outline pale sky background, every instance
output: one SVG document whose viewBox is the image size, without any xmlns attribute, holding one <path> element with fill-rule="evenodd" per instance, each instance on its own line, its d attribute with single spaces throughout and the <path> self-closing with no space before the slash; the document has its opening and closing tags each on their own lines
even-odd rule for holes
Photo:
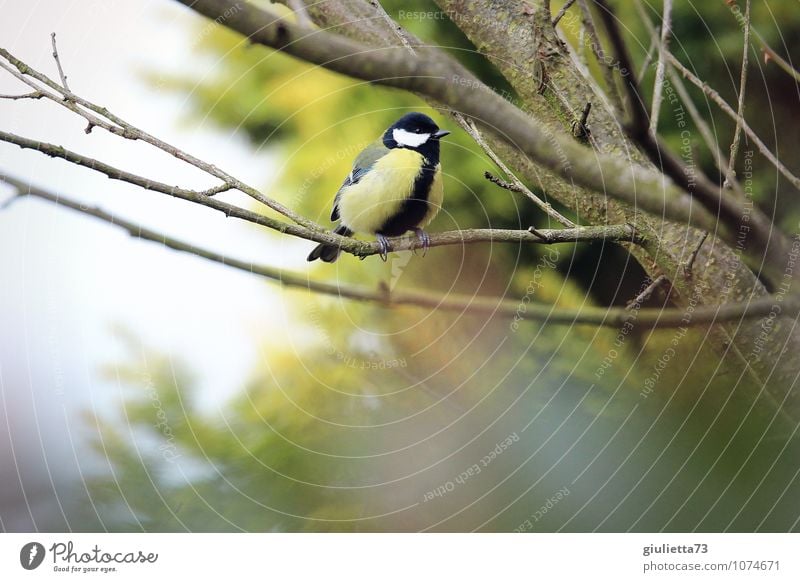
<svg viewBox="0 0 800 582">
<path fill-rule="evenodd" d="M 250 275 L 129 237 L 114 227 L 35 199 L 23 199 L 0 213 L 0 506 L 18 507 L 18 523 L 0 523 L 0 530 L 37 527 L 26 504 L 52 497 L 61 475 L 74 474 L 78 466 L 81 421 L 77 412 L 91 407 L 101 410 L 120 396 L 122 387 L 101 378 L 97 371 L 123 354 L 111 326 L 120 324 L 142 339 L 142 344 L 178 356 L 197 375 L 202 405 L 215 408 L 238 389 L 265 353 L 270 328 L 283 323 L 280 289 Z M 187 123 L 189 97 L 160 91 L 143 80 L 143 71 L 196 72 L 198 78 L 217 65 L 192 52 L 192 45 L 205 24 L 195 15 L 170 0 L 0 0 L 0 45 L 39 70 L 57 79 L 50 44 L 50 32 L 57 32 L 59 52 L 72 91 L 106 107 L 124 119 L 258 187 L 270 185 L 277 167 L 267 154 L 255 155 L 242 136 L 224 133 L 209 123 Z M 139 189 L 35 152 L 0 142 L 0 169 L 35 184 L 117 213 L 180 238 L 245 259 L 278 266 L 302 264 L 309 245 L 303 241 L 269 239 L 260 231 L 207 209 Z M 0 101 L 0 127 L 6 131 L 58 144 L 117 166 L 173 184 L 204 189 L 214 183 L 211 178 L 149 146 L 116 138 L 99 129 L 85 136 L 85 121 L 51 102 Z M 0 71 L 0 94 L 16 94 L 30 91 L 4 71 Z M 11 190 L 0 185 L 0 202 L 7 198 Z M 225 199 L 250 204 L 234 193 Z"/>
</svg>

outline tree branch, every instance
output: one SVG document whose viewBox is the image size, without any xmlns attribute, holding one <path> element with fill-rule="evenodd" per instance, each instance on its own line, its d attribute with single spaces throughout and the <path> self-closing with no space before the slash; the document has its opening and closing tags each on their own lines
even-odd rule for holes
<svg viewBox="0 0 800 582">
<path fill-rule="evenodd" d="M 307 10 L 304 0 L 287 0 L 286 4 L 294 13 L 299 23 L 305 26 L 310 26 L 313 24 Z"/>
<path fill-rule="evenodd" d="M 743 131 L 753 142 L 765 158 L 796 188 L 800 191 L 800 179 L 791 172 L 769 149 L 749 125 L 744 118 L 739 117 L 730 105 L 713 89 L 695 75 L 676 57 L 671 52 L 668 56 L 669 63 L 676 68 L 684 78 L 688 80 L 697 87 L 709 98 L 719 106 L 721 110 L 735 122 L 740 124 Z"/>
<path fill-rule="evenodd" d="M 149 144 L 221 180 L 232 189 L 237 189 L 263 204 L 297 223 L 311 230 L 319 230 L 321 227 L 276 201 L 264 195 L 255 188 L 246 184 L 216 167 L 189 154 L 172 145 L 165 142 L 134 126 L 113 114 L 107 109 L 94 104 L 73 93 L 15 57 L 5 49 L 0 48 L 0 57 L 6 61 L 0 60 L 0 66 L 21 81 L 52 101 L 78 114 L 88 121 L 87 134 L 95 127 L 100 127 L 115 135 L 131 140 L 139 140 Z M 55 94 L 44 90 L 33 79 L 55 91 Z"/>
<path fill-rule="evenodd" d="M 670 65 L 667 69 L 669 79 L 689 113 L 713 157 L 716 165 L 723 176 L 727 170 L 728 162 L 721 149 L 714 134 L 705 120 L 701 115 L 680 77 Z M 635 4 L 640 18 L 651 36 L 652 46 L 658 46 L 660 42 L 659 35 L 644 7 L 642 0 L 636 0 Z M 637 82 L 641 83 L 649 61 L 646 58 Z"/>
<path fill-rule="evenodd" d="M 650 122 L 649 130 L 651 134 L 656 135 L 660 110 L 663 94 L 663 88 L 666 65 L 666 53 L 668 49 L 671 30 L 671 22 L 672 0 L 664 0 L 661 32 L 659 46 L 659 57 L 658 57 L 654 87 L 653 99 L 651 107 Z"/>
<path fill-rule="evenodd" d="M 577 0 L 582 14 L 582 22 L 588 36 L 590 47 L 603 77 L 612 105 L 616 108 L 617 113 L 622 112 L 624 108 L 611 67 L 603 56 L 603 48 L 596 29 L 593 15 L 587 4 L 586 0 Z"/>
<path fill-rule="evenodd" d="M 729 188 L 732 187 L 736 174 L 734 169 L 740 141 L 742 128 L 742 122 L 744 118 L 744 105 L 746 89 L 748 61 L 750 46 L 750 12 L 751 4 L 750 0 L 746 0 L 746 4 L 744 30 L 744 43 L 741 69 L 737 111 L 737 117 L 734 135 L 730 148 L 730 154 L 724 185 Z"/>
<path fill-rule="evenodd" d="M 663 174 L 637 165 L 614 154 L 592 152 L 569 136 L 549 132 L 535 123 L 523 112 L 494 92 L 463 90 L 448 59 L 434 57 L 427 50 L 425 58 L 415 57 L 391 47 L 370 47 L 324 31 L 310 30 L 249 3 L 237 5 L 239 9 L 231 11 L 232 0 L 177 0 L 214 20 L 224 16 L 223 25 L 246 35 L 250 41 L 277 49 L 299 58 L 349 76 L 416 92 L 443 103 L 493 131 L 512 147 L 567 181 L 624 200 L 635 207 L 665 218 L 717 233 L 732 246 L 736 245 L 737 230 L 731 227 L 745 211 L 750 214 L 752 241 L 745 250 L 752 259 L 764 265 L 771 278 L 782 272 L 784 260 L 791 245 L 787 237 L 775 230 L 767 217 L 757 209 L 744 208 L 745 202 L 728 196 L 715 207 L 720 197 L 706 180 L 696 190 L 702 194 L 700 200 L 705 209 L 699 208 L 685 195 L 686 177 L 682 173 L 680 161 L 673 157 L 667 158 L 673 176 L 680 179 L 681 189 L 665 179 Z M 724 230 L 713 216 L 722 213 Z"/>
<path fill-rule="evenodd" d="M 552 21 L 552 26 L 555 28 L 566 13 L 573 4 L 574 4 L 575 0 L 567 0 Z"/>
<path fill-rule="evenodd" d="M 766 265 L 764 270 L 769 278 L 776 282 L 782 275 L 785 261 L 791 245 L 787 237 L 775 229 L 774 224 L 765 214 L 756 208 L 739 191 L 724 192 L 720 185 L 713 183 L 696 166 L 688 167 L 662 143 L 660 138 L 649 131 L 648 114 L 640 95 L 630 55 L 614 14 L 606 0 L 595 0 L 620 66 L 620 71 L 627 71 L 623 78 L 631 106 L 632 119 L 626 126 L 626 130 L 632 139 L 639 144 L 651 161 L 676 183 L 698 200 L 710 212 L 714 213 L 728 230 L 725 237 L 730 242 L 730 234 L 738 231 L 744 215 L 749 217 L 748 231 L 759 254 L 758 260 Z M 665 54 L 670 61 L 675 57 L 664 48 Z"/>
<path fill-rule="evenodd" d="M 758 31 L 753 28 L 752 32 L 758 41 L 760 43 L 765 54 L 765 60 L 767 59 L 775 61 L 781 69 L 797 82 L 800 82 L 800 73 L 788 62 L 773 49 L 770 46 Z"/>
<path fill-rule="evenodd" d="M 380 247 L 377 242 L 361 241 L 341 236 L 326 230 L 313 231 L 301 226 L 283 222 L 236 206 L 211 197 L 204 193 L 168 185 L 133 174 L 58 146 L 21 137 L 0 131 L 0 140 L 26 148 L 34 149 L 48 156 L 61 158 L 71 163 L 102 173 L 111 179 L 126 182 L 142 188 L 205 206 L 223 213 L 227 216 L 236 218 L 286 234 L 311 241 L 337 245 L 344 251 L 361 258 L 381 253 Z M 536 236 L 526 230 L 484 229 L 470 229 L 429 234 L 429 247 L 485 243 L 512 243 L 547 244 L 604 241 L 640 244 L 645 240 L 629 225 L 607 225 L 579 227 L 564 229 L 544 229 L 538 232 L 544 236 Z M 393 251 L 415 250 L 423 247 L 421 242 L 415 235 L 390 239 Z M 23 182 L 0 172 L 0 179 L 18 187 Z"/>
<path fill-rule="evenodd" d="M 657 288 L 668 280 L 664 274 L 660 275 L 654 280 L 638 295 L 626 305 L 625 309 L 630 311 L 644 302 L 647 301 Z"/>
<path fill-rule="evenodd" d="M 234 217 L 287 234 L 321 242 L 336 244 L 346 239 L 337 235 L 321 236 L 328 232 L 320 227 L 314 230 L 298 225 L 288 223 L 212 198 L 213 195 L 234 188 L 228 183 L 199 192 L 169 185 L 122 170 L 100 161 L 53 144 L 31 139 L 0 131 L 0 141 L 16 145 L 21 148 L 34 150 L 50 157 L 63 159 L 68 162 L 101 173 L 113 180 L 123 181 L 150 191 L 157 192 L 208 207 Z"/>
<path fill-rule="evenodd" d="M 0 99 L 7 100 L 24 100 L 26 99 L 37 100 L 45 97 L 45 94 L 40 91 L 34 91 L 29 93 L 17 95 L 8 95 L 0 94 Z"/>
<path fill-rule="evenodd" d="M 565 226 L 573 229 L 577 225 L 554 209 L 551 204 L 543 200 L 536 195 L 519 179 L 492 149 L 485 140 L 475 125 L 471 120 L 465 120 L 463 116 L 456 114 L 462 126 L 491 159 L 503 172 L 511 181 L 515 190 L 526 195 L 530 199 L 542 210 L 549 216 Z"/>
<path fill-rule="evenodd" d="M 56 33 L 52 31 L 51 36 L 52 52 L 52 56 L 56 64 L 57 68 L 61 81 L 61 85 L 66 91 L 70 91 L 67 81 L 67 77 L 64 72 L 62 67 L 58 53 L 56 41 Z"/>
<path fill-rule="evenodd" d="M 253 42 L 275 48 L 301 59 L 352 77 L 417 92 L 439 101 L 495 132 L 513 147 L 568 181 L 621 199 L 658 216 L 712 230 L 715 222 L 712 216 L 692 205 L 681 190 L 663 180 L 659 173 L 633 165 L 610 154 L 596 154 L 570 137 L 546 132 L 512 104 L 493 92 L 462 90 L 447 59 L 413 57 L 396 49 L 371 47 L 322 31 L 306 29 L 251 4 L 245 4 L 223 21 L 224 25 L 245 35 Z M 212 19 L 218 19 L 231 5 L 231 0 L 177 0 L 192 9 Z"/>
<path fill-rule="evenodd" d="M 388 307 L 397 306 L 414 306 L 436 310 L 486 314 L 511 317 L 518 321 L 527 320 L 560 325 L 583 325 L 617 327 L 632 320 L 636 325 L 660 328 L 710 324 L 765 316 L 773 310 L 776 298 L 771 296 L 764 297 L 745 303 L 726 304 L 712 307 L 698 307 L 690 312 L 680 309 L 641 309 L 634 314 L 626 308 L 611 308 L 583 307 L 579 309 L 560 308 L 549 305 L 498 298 L 452 294 L 443 297 L 432 293 L 417 291 L 390 292 L 387 288 L 372 289 L 362 285 L 350 285 L 311 280 L 303 274 L 261 265 L 257 265 L 178 240 L 98 208 L 89 206 L 7 176 L 0 179 L 15 188 L 18 197 L 32 196 L 95 218 L 123 229 L 133 237 L 158 243 L 175 250 L 187 253 L 277 282 L 286 287 L 299 288 L 322 294 L 353 300 L 372 302 Z M 800 295 L 788 295 L 782 298 L 782 313 L 787 316 L 800 314 Z"/>
</svg>

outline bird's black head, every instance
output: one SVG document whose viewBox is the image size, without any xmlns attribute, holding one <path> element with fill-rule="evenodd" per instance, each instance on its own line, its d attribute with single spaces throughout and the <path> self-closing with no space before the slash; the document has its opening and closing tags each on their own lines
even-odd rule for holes
<svg viewBox="0 0 800 582">
<path fill-rule="evenodd" d="M 438 162 L 439 150 L 439 140 L 450 133 L 449 131 L 441 130 L 431 118 L 424 114 L 418 112 L 414 112 L 405 115 L 387 129 L 383 137 L 383 143 L 388 148 L 405 148 L 417 150 L 427 158 Z"/>
</svg>

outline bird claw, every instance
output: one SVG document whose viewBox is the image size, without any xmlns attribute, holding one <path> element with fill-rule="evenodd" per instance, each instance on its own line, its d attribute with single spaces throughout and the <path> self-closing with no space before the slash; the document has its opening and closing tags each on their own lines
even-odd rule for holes
<svg viewBox="0 0 800 582">
<path fill-rule="evenodd" d="M 388 238 L 381 234 L 377 234 L 376 236 L 378 244 L 380 249 L 379 253 L 382 260 L 386 262 L 388 258 L 388 254 L 391 249 Z"/>
<path fill-rule="evenodd" d="M 420 228 L 415 228 L 414 231 L 416 235 L 422 246 L 423 251 L 422 256 L 424 257 L 430 247 L 430 238 L 428 234 L 424 230 Z M 416 249 L 417 248 L 413 249 L 414 254 L 416 254 Z"/>
</svg>

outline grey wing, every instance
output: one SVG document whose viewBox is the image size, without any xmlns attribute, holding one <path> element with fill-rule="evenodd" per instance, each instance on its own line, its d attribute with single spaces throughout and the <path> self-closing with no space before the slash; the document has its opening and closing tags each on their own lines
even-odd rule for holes
<svg viewBox="0 0 800 582">
<path fill-rule="evenodd" d="M 375 162 L 386 154 L 389 151 L 380 140 L 372 144 L 362 151 L 355 161 L 353 167 L 335 196 L 333 207 L 331 214 L 331 221 L 339 220 L 339 203 L 343 192 L 347 187 L 357 183 L 370 171 Z"/>
</svg>

